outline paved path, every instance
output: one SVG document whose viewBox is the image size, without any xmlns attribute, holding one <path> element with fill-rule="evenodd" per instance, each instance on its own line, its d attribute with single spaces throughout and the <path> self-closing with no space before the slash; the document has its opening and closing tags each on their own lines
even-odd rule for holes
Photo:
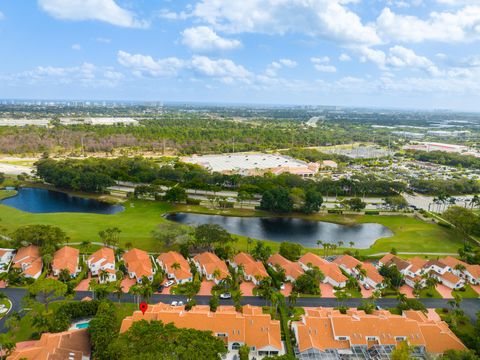
<svg viewBox="0 0 480 360">
<path fill-rule="evenodd" d="M 339 304 L 336 298 L 331 298 L 299 297 L 295 306 L 300 307 L 337 307 Z M 12 311 L 21 312 L 21 300 L 27 293 L 26 289 L 16 288 L 0 289 L 0 291 L 8 296 L 12 302 Z M 461 308 L 472 321 L 476 320 L 476 315 L 480 310 L 480 299 L 464 299 L 461 304 Z M 163 302 L 168 303 L 181 300 L 186 302 L 186 296 L 176 295 L 154 294 L 148 302 L 153 303 Z M 427 308 L 438 308 L 449 307 L 448 303 L 448 299 L 426 299 L 419 299 Z M 248 304 L 258 306 L 263 306 L 269 303 L 266 300 L 259 297 L 249 296 L 242 297 L 242 304 Z M 379 307 L 386 308 L 395 307 L 398 303 L 397 299 L 380 299 L 375 302 Z M 113 295 L 109 298 L 115 302 L 127 302 L 131 303 L 135 302 L 134 296 L 130 294 L 125 294 L 119 299 Z M 345 301 L 345 305 L 349 307 L 359 307 L 364 299 L 356 298 Z M 210 296 L 196 296 L 195 299 L 198 305 L 209 305 Z M 75 295 L 74 300 L 80 300 L 86 296 L 91 297 L 92 293 L 89 291 L 78 291 Z M 6 316 L 0 322 L 0 332 L 6 332 L 5 324 Z M 220 300 L 220 305 L 233 305 L 232 300 Z"/>
</svg>

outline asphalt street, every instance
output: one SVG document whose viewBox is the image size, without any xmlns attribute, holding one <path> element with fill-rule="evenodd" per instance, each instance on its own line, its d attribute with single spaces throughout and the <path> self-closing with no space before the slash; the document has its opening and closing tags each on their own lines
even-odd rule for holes
<svg viewBox="0 0 480 360">
<path fill-rule="evenodd" d="M 335 307 L 339 305 L 337 298 L 299 297 L 295 306 L 300 307 Z M 25 289 L 17 288 L 0 289 L 0 291 L 9 297 L 12 302 L 12 311 L 23 313 L 21 299 L 26 296 L 27 292 Z M 461 304 L 461 308 L 472 321 L 476 321 L 476 316 L 480 309 L 480 299 L 464 299 Z M 180 300 L 186 302 L 186 297 L 179 295 L 168 295 L 154 294 L 148 302 L 153 304 L 160 302 L 169 303 Z M 419 300 L 428 308 L 438 308 L 449 307 L 448 303 L 448 299 L 429 299 L 425 298 Z M 242 297 L 242 303 L 259 306 L 263 306 L 268 304 L 265 299 L 258 297 Z M 397 299 L 377 299 L 376 304 L 381 307 L 386 308 L 395 307 L 398 303 Z M 112 301 L 128 302 L 132 303 L 136 300 L 132 294 L 125 294 L 119 299 L 114 296 L 110 297 Z M 345 301 L 344 304 L 349 307 L 357 307 L 361 304 L 363 299 L 356 298 Z M 208 305 L 211 296 L 195 296 L 198 305 Z M 78 291 L 75 296 L 75 300 L 80 300 L 86 296 L 92 297 L 91 291 Z M 0 320 L 0 333 L 8 330 L 4 327 L 7 316 Z M 220 300 L 220 305 L 231 305 L 234 303 L 230 300 Z"/>
</svg>

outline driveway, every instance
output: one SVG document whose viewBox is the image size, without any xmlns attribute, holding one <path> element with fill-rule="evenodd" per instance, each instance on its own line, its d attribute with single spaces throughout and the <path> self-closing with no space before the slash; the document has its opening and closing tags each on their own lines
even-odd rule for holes
<svg viewBox="0 0 480 360">
<path fill-rule="evenodd" d="M 323 297 L 331 298 L 335 297 L 334 292 L 333 286 L 329 284 L 325 283 L 321 283 L 320 285 L 321 295 Z"/>
<path fill-rule="evenodd" d="M 84 279 L 80 281 L 80 282 L 75 289 L 75 291 L 88 291 L 89 289 L 89 283 L 91 279 Z"/>
<path fill-rule="evenodd" d="M 367 290 L 362 286 L 364 285 L 359 284 L 361 289 L 361 292 L 362 296 L 364 299 L 369 298 L 371 297 L 374 290 L 375 289 L 371 288 L 368 290 Z"/>
<path fill-rule="evenodd" d="M 290 283 L 285 283 L 285 288 L 282 290 L 279 291 L 285 296 L 289 296 L 291 294 L 293 287 L 294 286 Z"/>
<path fill-rule="evenodd" d="M 245 281 L 240 284 L 240 290 L 243 296 L 253 296 L 253 290 L 255 286 L 252 282 L 249 282 Z"/>
<path fill-rule="evenodd" d="M 453 298 L 452 293 L 452 289 L 451 289 L 446 286 L 442 284 L 437 284 L 436 289 L 444 299 L 449 299 Z"/>
<path fill-rule="evenodd" d="M 402 285 L 399 289 L 400 293 L 404 294 L 408 297 L 406 298 L 415 298 L 415 295 L 413 293 L 413 288 L 407 285 Z"/>
<path fill-rule="evenodd" d="M 215 285 L 213 281 L 211 281 L 203 280 L 199 291 L 197 295 L 204 296 L 210 296 L 213 286 Z"/>
<path fill-rule="evenodd" d="M 134 279 L 126 278 L 124 279 L 123 279 L 121 283 L 122 289 L 122 290 L 124 293 L 128 293 L 132 285 L 136 284 L 136 280 Z"/>
</svg>

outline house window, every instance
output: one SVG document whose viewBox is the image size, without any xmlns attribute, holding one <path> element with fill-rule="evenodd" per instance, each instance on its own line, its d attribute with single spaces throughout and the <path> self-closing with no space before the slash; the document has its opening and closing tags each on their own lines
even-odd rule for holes
<svg viewBox="0 0 480 360">
<path fill-rule="evenodd" d="M 406 337 L 398 336 L 396 338 L 395 336 L 395 340 L 398 342 L 401 342 L 406 340 Z"/>
<path fill-rule="evenodd" d="M 340 341 L 344 341 L 349 339 L 348 338 L 344 336 L 340 336 L 342 337 L 338 337 L 339 342 Z"/>
<path fill-rule="evenodd" d="M 236 342 L 232 344 L 232 350 L 236 350 L 240 349 L 240 344 Z"/>
<path fill-rule="evenodd" d="M 226 337 L 229 336 L 225 333 L 217 333 L 217 336 L 220 337 Z"/>
<path fill-rule="evenodd" d="M 368 338 L 367 336 L 367 341 L 376 341 L 377 340 L 375 336 L 369 336 Z"/>
</svg>

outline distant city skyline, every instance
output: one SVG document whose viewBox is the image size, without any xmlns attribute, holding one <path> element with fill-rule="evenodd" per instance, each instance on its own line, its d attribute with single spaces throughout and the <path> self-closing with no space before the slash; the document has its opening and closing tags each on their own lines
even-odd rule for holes
<svg viewBox="0 0 480 360">
<path fill-rule="evenodd" d="M 0 74 L 0 98 L 41 100 L 194 103 L 245 105 L 298 105 L 431 110 L 480 111 L 480 2 L 476 0 L 269 0 L 228 1 L 224 0 L 137 0 L 26 0 L 0 2 L 0 44 L 2 51 Z"/>
</svg>

